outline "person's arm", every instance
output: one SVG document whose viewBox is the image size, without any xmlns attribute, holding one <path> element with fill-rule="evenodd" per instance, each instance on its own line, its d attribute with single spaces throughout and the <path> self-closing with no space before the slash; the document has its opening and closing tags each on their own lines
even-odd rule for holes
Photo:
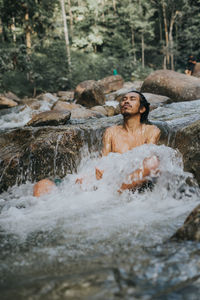
<svg viewBox="0 0 200 300">
<path fill-rule="evenodd" d="M 154 155 L 152 156 L 144 159 L 142 167 L 136 170 L 128 176 L 127 181 L 129 183 L 122 183 L 119 192 L 121 192 L 124 190 L 133 188 L 139 186 L 145 182 L 147 181 L 146 177 L 150 176 L 152 174 L 157 174 L 159 171 L 158 166 L 159 168 L 159 161 L 158 156 Z M 151 125 L 148 129 L 147 134 L 148 132 L 148 138 L 147 143 L 150 144 L 157 144 L 160 138 L 161 133 L 159 128 L 153 125 L 154 126 Z"/>
<path fill-rule="evenodd" d="M 157 174 L 159 171 L 158 166 L 159 168 L 159 160 L 157 156 L 155 155 L 152 156 L 144 159 L 142 166 L 142 167 L 136 170 L 128 176 L 127 181 L 129 183 L 122 183 L 119 192 L 122 192 L 123 190 L 132 189 L 139 186 L 145 182 L 146 182 L 147 179 L 146 178 L 151 175 L 157 175 Z"/>
</svg>

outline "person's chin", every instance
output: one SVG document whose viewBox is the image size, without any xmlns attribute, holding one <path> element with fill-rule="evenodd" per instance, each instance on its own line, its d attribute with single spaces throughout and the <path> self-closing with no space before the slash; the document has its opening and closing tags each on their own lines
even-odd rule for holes
<svg viewBox="0 0 200 300">
<path fill-rule="evenodd" d="M 122 117 L 128 117 L 132 114 L 130 112 L 126 111 L 120 113 L 124 116 Z"/>
</svg>

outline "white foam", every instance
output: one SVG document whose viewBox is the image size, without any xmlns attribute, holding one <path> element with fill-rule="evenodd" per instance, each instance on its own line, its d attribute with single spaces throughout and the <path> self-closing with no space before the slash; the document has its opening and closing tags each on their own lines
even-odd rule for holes
<svg viewBox="0 0 200 300">
<path fill-rule="evenodd" d="M 85 158 L 80 166 L 78 174 L 68 175 L 64 180 L 61 185 L 54 190 L 51 194 L 38 198 L 32 197 L 32 192 L 33 184 L 28 183 L 19 187 L 14 187 L 8 192 L 2 193 L 0 204 L 3 207 L 0 216 L 0 226 L 4 232 L 14 234 L 23 240 L 31 233 L 39 231 L 46 231 L 61 230 L 67 239 L 78 239 L 81 241 L 91 239 L 98 241 L 105 240 L 117 235 L 117 240 L 124 236 L 131 234 L 136 237 L 140 234 L 147 239 L 154 239 L 161 240 L 170 234 L 172 234 L 175 227 L 184 220 L 185 214 L 189 213 L 196 205 L 198 198 L 195 194 L 186 196 L 178 191 L 179 187 L 184 184 L 186 177 L 190 174 L 184 173 L 180 153 L 165 146 L 143 145 L 124 154 L 110 153 L 107 157 L 90 159 L 89 157 Z M 143 158 L 156 154 L 160 160 L 160 170 L 161 174 L 153 191 L 147 191 L 143 193 L 132 193 L 127 191 L 120 195 L 117 191 L 120 185 L 125 179 L 127 175 L 139 167 Z M 104 171 L 103 179 L 98 181 L 95 178 L 95 166 Z M 85 177 L 83 185 L 75 184 L 75 179 Z"/>
</svg>

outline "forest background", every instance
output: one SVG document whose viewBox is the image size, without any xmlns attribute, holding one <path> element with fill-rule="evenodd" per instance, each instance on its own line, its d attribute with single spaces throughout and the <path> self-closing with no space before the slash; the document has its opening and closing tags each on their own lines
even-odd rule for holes
<svg viewBox="0 0 200 300">
<path fill-rule="evenodd" d="M 158 69 L 170 69 L 183 72 L 186 66 L 188 55 L 193 55 L 199 58 L 200 50 L 199 34 L 200 30 L 200 0 L 59 0 L 0 0 L 0 92 L 11 91 L 20 96 L 33 96 L 44 91 L 55 92 L 59 90 L 73 89 L 79 82 L 91 79 L 97 80 L 112 74 L 114 69 L 127 81 L 145 78 L 152 71 Z"/>
</svg>

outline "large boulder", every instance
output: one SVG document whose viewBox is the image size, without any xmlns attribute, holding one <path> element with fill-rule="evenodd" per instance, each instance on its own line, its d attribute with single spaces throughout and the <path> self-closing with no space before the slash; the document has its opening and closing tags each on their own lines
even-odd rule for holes
<svg viewBox="0 0 200 300">
<path fill-rule="evenodd" d="M 64 112 L 58 111 L 45 111 L 47 112 L 43 112 L 36 115 L 27 123 L 27 126 L 37 127 L 42 126 L 54 126 L 65 125 L 70 118 L 71 114 L 69 111 L 62 111 Z"/>
<path fill-rule="evenodd" d="M 196 63 L 195 68 L 194 66 L 194 70 L 192 76 L 199 77 L 200 77 L 200 63 Z"/>
<path fill-rule="evenodd" d="M 0 109 L 4 109 L 14 107 L 18 105 L 19 104 L 15 101 L 11 99 L 4 96 L 5 95 L 0 95 Z"/>
<path fill-rule="evenodd" d="M 82 82 L 76 87 L 74 97 L 77 101 L 77 103 L 89 108 L 90 108 L 97 105 L 103 105 L 105 102 L 105 98 L 104 93 L 101 86 L 96 81 L 92 80 L 90 80 Z"/>
<path fill-rule="evenodd" d="M 182 227 L 178 229 L 176 233 L 172 236 L 171 240 L 189 240 L 196 241 L 200 242 L 200 203 L 189 215 L 186 219 Z"/>
<path fill-rule="evenodd" d="M 193 76 L 188 76 L 184 74 L 180 74 L 180 73 L 168 70 L 158 70 L 149 75 L 145 80 L 142 86 L 141 91 L 143 92 L 157 94 L 166 96 L 175 101 L 185 101 L 199 99 L 200 97 L 200 79 L 196 78 Z"/>
<path fill-rule="evenodd" d="M 98 82 L 101 86 L 103 88 L 103 92 L 106 94 L 110 93 L 114 91 L 116 91 L 122 88 L 124 83 L 124 82 L 123 78 L 119 75 L 113 75 L 104 78 L 100 80 L 98 80 Z"/>
<path fill-rule="evenodd" d="M 4 93 L 4 96 L 18 103 L 22 102 L 21 101 L 19 97 L 13 93 L 9 91 L 9 92 Z"/>
<path fill-rule="evenodd" d="M 200 186 L 200 174 L 199 170 L 200 166 L 200 120 L 197 121 L 177 131 L 174 143 L 174 147 L 179 149 L 183 156 L 184 167 L 186 171 L 193 173 L 199 184 Z"/>
</svg>

